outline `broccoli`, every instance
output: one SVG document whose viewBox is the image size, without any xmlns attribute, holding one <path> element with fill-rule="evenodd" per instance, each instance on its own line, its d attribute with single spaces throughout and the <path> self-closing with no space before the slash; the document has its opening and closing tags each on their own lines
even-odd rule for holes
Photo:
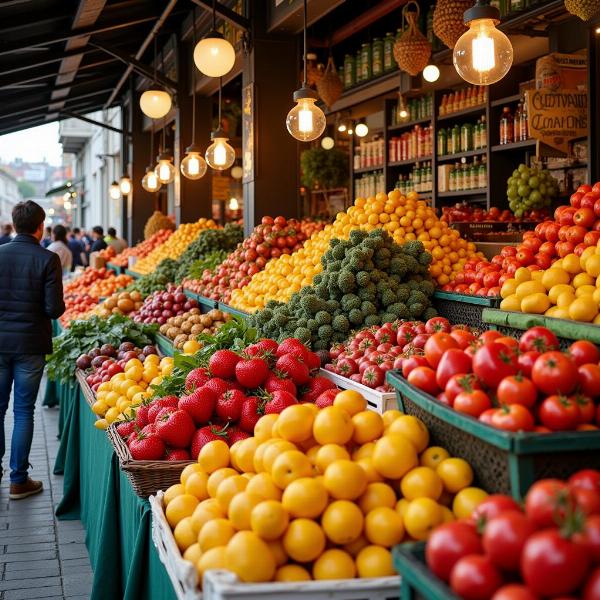
<svg viewBox="0 0 600 600">
<path fill-rule="evenodd" d="M 332 251 L 333 258 L 336 260 L 342 260 L 345 256 L 345 248 L 343 244 L 340 243 L 336 245 L 335 246 Z"/>
<path fill-rule="evenodd" d="M 411 292 L 419 289 L 418 282 L 417 282 L 411 278 L 406 283 L 409 288 Z"/>
<path fill-rule="evenodd" d="M 397 302 L 387 307 L 387 312 L 394 315 L 396 319 L 409 319 L 409 313 L 407 308 L 405 304 L 401 302 Z"/>
<path fill-rule="evenodd" d="M 317 273 L 313 278 L 313 286 L 318 286 L 323 280 L 323 274 L 321 273 Z"/>
<path fill-rule="evenodd" d="M 288 316 L 284 313 L 286 312 L 280 311 L 282 312 L 276 312 L 274 316 L 273 320 L 276 325 L 280 327 L 285 327 L 288 321 Z"/>
<path fill-rule="evenodd" d="M 413 290 L 410 294 L 408 303 L 411 304 L 415 303 L 419 303 L 428 306 L 429 304 L 429 298 L 421 291 L 417 290 Z"/>
<path fill-rule="evenodd" d="M 361 302 L 360 298 L 354 294 L 345 294 L 341 299 L 341 306 L 343 310 L 347 313 L 354 308 L 360 308 Z"/>
<path fill-rule="evenodd" d="M 301 300 L 301 306 L 304 311 L 309 314 L 316 314 L 320 310 L 324 310 L 326 306 L 325 301 L 319 298 L 314 295 L 304 295 Z M 314 292 L 311 288 L 311 293 L 314 294 Z"/>
<path fill-rule="evenodd" d="M 332 318 L 328 311 L 324 311 L 318 311 L 315 316 L 315 320 L 317 321 L 318 325 L 326 325 L 331 323 Z"/>
<path fill-rule="evenodd" d="M 352 245 L 356 245 L 360 243 L 367 237 L 367 233 L 362 230 L 358 229 L 352 229 L 349 238 Z"/>
<path fill-rule="evenodd" d="M 397 290 L 396 295 L 398 301 L 403 303 L 407 302 L 410 295 L 410 287 L 406 284 L 400 284 L 400 285 Z"/>
<path fill-rule="evenodd" d="M 356 282 L 359 287 L 362 287 L 368 285 L 368 284 L 371 280 L 371 276 L 368 272 L 364 271 L 358 271 L 356 275 Z"/>
<path fill-rule="evenodd" d="M 348 293 L 353 292 L 356 287 L 356 279 L 354 275 L 350 270 L 344 270 L 340 272 L 337 280 L 337 284 L 341 292 L 345 294 Z"/>
<path fill-rule="evenodd" d="M 351 323 L 355 325 L 360 325 L 363 321 L 363 316 L 362 312 L 358 309 L 351 309 L 348 315 L 348 318 Z"/>
<path fill-rule="evenodd" d="M 388 312 L 386 312 L 381 315 L 381 322 L 384 323 L 390 322 L 388 323 L 394 322 L 397 318 L 395 314 Z"/>
<path fill-rule="evenodd" d="M 408 254 L 404 256 L 404 262 L 406 266 L 406 273 L 414 273 L 419 272 L 420 266 L 417 260 L 412 256 Z"/>
<path fill-rule="evenodd" d="M 426 308 L 423 304 L 419 303 L 414 303 L 409 305 L 409 312 L 411 316 L 412 319 L 418 319 L 422 315 Z"/>
<path fill-rule="evenodd" d="M 379 315 L 369 315 L 365 318 L 364 322 L 365 326 L 370 327 L 375 325 L 379 325 L 381 323 L 381 319 Z"/>
<path fill-rule="evenodd" d="M 312 344 L 315 351 L 322 350 L 328 350 L 331 344 L 327 341 L 319 339 L 320 340 L 317 340 Z"/>
<path fill-rule="evenodd" d="M 386 307 L 394 303 L 397 299 L 397 295 L 390 289 L 385 289 L 381 295 L 381 303 Z"/>
<path fill-rule="evenodd" d="M 350 330 L 350 324 L 348 318 L 344 315 L 340 314 L 334 317 L 332 325 L 335 332 L 346 333 Z"/>
<path fill-rule="evenodd" d="M 420 264 L 427 267 L 431 264 L 432 260 L 432 255 L 427 252 L 423 252 L 419 257 L 419 260 L 418 258 Z"/>
<path fill-rule="evenodd" d="M 370 276 L 371 282 L 372 280 L 375 284 L 383 280 L 387 279 L 387 274 L 385 270 L 381 270 L 378 268 L 371 271 Z"/>
<path fill-rule="evenodd" d="M 367 301 L 363 301 L 361 305 L 361 311 L 364 316 L 366 316 L 372 314 L 377 314 L 377 309 L 375 305 L 371 302 Z"/>
<path fill-rule="evenodd" d="M 390 260 L 389 271 L 392 274 L 396 274 L 402 277 L 408 272 L 408 267 L 404 258 L 397 257 Z"/>
<path fill-rule="evenodd" d="M 428 307 L 424 312 L 422 317 L 424 321 L 426 321 L 437 316 L 437 311 L 432 307 Z"/>
<path fill-rule="evenodd" d="M 273 300 L 270 300 L 266 303 L 265 308 L 268 309 L 272 309 L 276 308 L 281 305 L 281 303 L 277 301 Z"/>
<path fill-rule="evenodd" d="M 429 297 L 433 295 L 435 288 L 434 284 L 429 280 L 422 280 L 420 283 L 420 289 L 425 295 Z"/>
<path fill-rule="evenodd" d="M 311 332 L 315 333 L 318 329 L 319 325 L 318 325 L 316 320 L 314 319 L 308 319 L 307 322 L 307 327 Z"/>
<path fill-rule="evenodd" d="M 315 289 L 316 295 L 321 299 L 326 300 L 329 298 L 330 294 L 329 290 L 327 285 L 326 285 L 322 283 L 315 287 Z"/>
<path fill-rule="evenodd" d="M 326 325 L 321 325 L 318 329 L 318 336 L 320 340 L 324 340 L 329 341 L 332 337 L 334 332 L 332 327 L 330 326 L 332 325 L 324 324 Z"/>
<path fill-rule="evenodd" d="M 329 299 L 325 304 L 325 308 L 323 309 L 327 311 L 330 313 L 332 313 L 339 309 L 340 305 L 338 301 L 333 299 Z"/>
<path fill-rule="evenodd" d="M 307 286 L 302 288 L 301 288 L 299 292 L 296 292 L 301 296 L 305 296 L 313 293 L 312 287 L 311 286 Z"/>
<path fill-rule="evenodd" d="M 306 328 L 307 326 L 307 319 L 305 318 L 298 318 L 296 322 L 296 327 L 299 328 Z"/>
<path fill-rule="evenodd" d="M 405 242 L 402 247 L 404 253 L 412 257 L 417 258 L 424 252 L 424 247 L 421 241 L 415 240 L 410 240 L 412 241 Z"/>
</svg>

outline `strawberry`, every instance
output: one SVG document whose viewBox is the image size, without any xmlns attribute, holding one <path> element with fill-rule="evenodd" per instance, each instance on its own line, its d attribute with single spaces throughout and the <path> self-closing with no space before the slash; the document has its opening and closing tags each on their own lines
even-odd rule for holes
<svg viewBox="0 0 600 600">
<path fill-rule="evenodd" d="M 264 410 L 264 405 L 260 398 L 253 396 L 248 396 L 243 405 L 238 425 L 244 431 L 252 434 L 257 421 L 260 419 Z"/>
<path fill-rule="evenodd" d="M 195 431 L 195 425 L 190 415 L 184 410 L 166 408 L 162 410 L 155 421 L 157 433 L 164 442 L 175 448 L 184 448 L 188 447 Z"/>
<path fill-rule="evenodd" d="M 178 408 L 186 411 L 192 418 L 195 424 L 200 425 L 207 423 L 212 415 L 215 407 L 217 396 L 216 392 L 209 388 L 202 386 L 189 394 L 181 397 L 178 404 Z"/>
<path fill-rule="evenodd" d="M 281 413 L 286 407 L 297 404 L 296 398 L 286 391 L 275 391 L 265 405 L 264 410 L 265 414 Z"/>
<path fill-rule="evenodd" d="M 279 358 L 287 354 L 290 354 L 306 363 L 308 362 L 308 350 L 302 342 L 296 338 L 285 338 L 279 345 L 276 352 L 276 356 Z"/>
<path fill-rule="evenodd" d="M 225 379 L 233 378 L 235 374 L 235 367 L 240 358 L 241 357 L 234 352 L 227 349 L 223 349 L 215 352 L 209 359 L 209 367 L 210 371 L 213 376 Z"/>
<path fill-rule="evenodd" d="M 309 381 L 307 385 L 303 387 L 303 393 L 299 399 L 302 402 L 313 402 L 325 391 L 329 389 L 337 389 L 335 384 L 330 380 L 323 376 L 316 376 Z"/>
<path fill-rule="evenodd" d="M 227 390 L 234 390 L 234 389 L 242 392 L 245 393 L 246 389 L 243 385 L 242 385 L 236 380 L 229 380 L 225 383 L 227 383 Z"/>
<path fill-rule="evenodd" d="M 128 443 L 129 449 L 134 460 L 159 460 L 163 459 L 165 452 L 165 445 L 161 438 L 157 435 L 152 433 L 146 433 L 143 431 L 138 431 L 131 436 Z"/>
<path fill-rule="evenodd" d="M 242 430 L 237 427 L 231 427 L 228 431 L 229 440 L 232 446 L 236 442 L 241 441 L 250 437 L 250 434 Z"/>
<path fill-rule="evenodd" d="M 307 358 L 306 363 L 310 371 L 321 368 L 321 360 L 320 355 L 316 353 L 311 351 L 307 351 Z"/>
<path fill-rule="evenodd" d="M 185 391 L 192 392 L 196 389 L 204 385 L 210 378 L 210 374 L 207 369 L 203 368 L 196 368 L 189 372 L 185 380 Z"/>
<path fill-rule="evenodd" d="M 285 354 L 277 359 L 276 365 L 276 369 L 289 376 L 296 385 L 302 385 L 308 382 L 310 377 L 309 370 L 306 364 L 291 354 Z"/>
<path fill-rule="evenodd" d="M 283 374 L 276 371 L 269 374 L 264 384 L 264 387 L 267 392 L 271 393 L 278 390 L 283 390 L 287 391 L 296 397 L 297 393 L 297 389 L 293 381 Z"/>
<path fill-rule="evenodd" d="M 188 450 L 179 448 L 171 448 L 167 450 L 165 458 L 166 461 L 190 461 L 190 456 Z"/>
<path fill-rule="evenodd" d="M 123 421 L 119 423 L 116 427 L 117 432 L 122 439 L 126 440 L 133 432 L 136 426 L 136 422 L 132 420 L 128 421 Z"/>
<path fill-rule="evenodd" d="M 327 390 L 320 395 L 315 401 L 315 405 L 320 408 L 324 408 L 328 406 L 332 406 L 333 402 L 339 391 L 336 387 L 331 389 Z"/>
<path fill-rule="evenodd" d="M 229 444 L 226 428 L 213 425 L 207 425 L 197 430 L 196 430 L 192 438 L 190 452 L 191 460 L 197 460 L 200 451 L 202 447 L 211 441 L 216 440 L 222 440 Z"/>
<path fill-rule="evenodd" d="M 240 417 L 243 405 L 246 399 L 245 394 L 239 390 L 235 389 L 232 389 L 225 392 L 218 397 L 216 405 L 216 412 L 219 417 L 225 420 L 232 421 L 237 421 Z"/>
<path fill-rule="evenodd" d="M 207 383 L 202 386 L 213 391 L 218 398 L 221 394 L 229 389 L 229 385 L 226 381 L 221 378 L 217 377 L 213 377 L 207 381 Z"/>
<path fill-rule="evenodd" d="M 152 435 L 156 434 L 156 427 L 154 423 L 149 423 L 141 429 L 141 432 L 146 435 L 148 435 L 152 434 Z"/>
<path fill-rule="evenodd" d="M 251 356 L 257 356 L 269 358 L 275 356 L 277 351 L 278 345 L 276 341 L 272 339 L 265 338 L 256 342 L 250 346 L 245 349 L 246 353 Z"/>
<path fill-rule="evenodd" d="M 141 429 L 149 423 L 148 415 L 151 404 L 144 402 L 136 409 L 135 416 L 135 423 L 137 427 Z"/>
<path fill-rule="evenodd" d="M 251 389 L 259 387 L 266 379 L 269 374 L 269 368 L 267 362 L 261 358 L 251 358 L 247 359 L 242 359 L 236 364 L 235 371 L 236 378 L 239 383 L 246 388 Z"/>
<path fill-rule="evenodd" d="M 164 408 L 170 407 L 171 408 L 177 408 L 178 403 L 179 399 L 175 396 L 170 395 L 172 396 L 168 396 L 154 400 L 151 405 L 148 411 L 148 422 L 152 424 L 155 420 L 159 412 Z"/>
</svg>

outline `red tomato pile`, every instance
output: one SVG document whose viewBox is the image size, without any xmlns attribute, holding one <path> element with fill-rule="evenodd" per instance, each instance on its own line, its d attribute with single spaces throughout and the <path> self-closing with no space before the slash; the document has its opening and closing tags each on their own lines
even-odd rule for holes
<svg viewBox="0 0 600 600">
<path fill-rule="evenodd" d="M 600 471 L 586 469 L 572 475 L 567 482 L 556 479 L 540 480 L 531 487 L 526 497 L 523 509 L 510 496 L 490 495 L 479 504 L 469 519 L 444 524 L 435 529 L 427 542 L 425 555 L 428 566 L 435 575 L 449 584 L 455 594 L 466 600 L 538 600 L 542 598 L 600 600 Z"/>
<path fill-rule="evenodd" d="M 117 427 L 119 434 L 127 441 L 134 460 L 179 460 L 196 459 L 201 448 L 212 440 L 222 439 L 230 445 L 253 435 L 255 423 L 264 414 L 279 413 L 288 406 L 301 402 L 313 402 L 322 407 L 331 405 L 338 390 L 332 382 L 324 377 L 310 374 L 321 365 L 319 357 L 294 338 L 289 338 L 279 343 L 270 339 L 263 339 L 249 346 L 240 354 L 228 349 L 217 350 L 210 358 L 207 368 L 196 368 L 187 375 L 185 382 L 186 393 L 179 398 L 172 396 L 157 398 L 136 408 L 134 419 L 120 423 Z"/>
<path fill-rule="evenodd" d="M 66 309 L 62 316 L 58 319 L 63 327 L 67 327 L 71 321 L 85 317 L 89 312 L 97 306 L 98 302 L 97 298 L 85 293 L 65 293 L 64 298 Z"/>
<path fill-rule="evenodd" d="M 360 331 L 344 344 L 337 344 L 329 352 L 329 362 L 325 365 L 325 369 L 382 392 L 386 392 L 392 389 L 385 381 L 385 373 L 391 369 L 400 369 L 405 365 L 424 366 L 428 364 L 422 354 L 425 344 L 430 336 L 439 331 L 447 332 L 465 346 L 476 339 L 474 335 L 461 326 L 451 326 L 447 318 L 435 317 L 424 323 L 419 321 L 387 323 L 381 326 L 376 326 Z"/>
<path fill-rule="evenodd" d="M 134 256 L 140 259 L 145 257 L 157 247 L 163 243 L 172 235 L 173 231 L 168 229 L 164 229 L 158 231 L 146 240 L 130 248 L 126 248 L 125 250 L 110 261 L 113 265 L 124 267 L 128 267 L 129 258 Z"/>
<path fill-rule="evenodd" d="M 516 218 L 510 209 L 501 211 L 498 207 L 491 207 L 489 211 L 486 211 L 481 208 L 473 208 L 473 206 L 463 202 L 464 203 L 458 203 L 451 207 L 443 207 L 441 220 L 449 223 L 462 222 L 505 222 L 534 221 L 540 221 L 547 218 L 548 214 L 546 210 L 538 210 L 526 211 L 522 218 Z"/>
<path fill-rule="evenodd" d="M 408 382 L 462 413 L 469 415 L 497 428 L 512 431 L 529 431 L 544 432 L 597 429 L 600 424 L 600 407 L 595 405 L 600 399 L 600 353 L 594 344 L 583 340 L 574 342 L 566 353 L 560 352 L 558 340 L 553 332 L 543 327 L 532 327 L 518 339 L 503 336 L 498 331 L 485 331 L 473 344 L 461 346 L 454 336 L 446 332 L 435 333 L 424 344 L 424 357 L 417 357 L 403 363 L 402 371 Z M 416 358 L 423 364 L 416 364 Z"/>
</svg>

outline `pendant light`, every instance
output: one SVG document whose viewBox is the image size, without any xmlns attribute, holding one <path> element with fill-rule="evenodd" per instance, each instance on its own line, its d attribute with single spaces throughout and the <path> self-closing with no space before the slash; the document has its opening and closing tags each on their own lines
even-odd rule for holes
<svg viewBox="0 0 600 600">
<path fill-rule="evenodd" d="M 195 74 L 195 69 L 192 69 L 192 143 L 185 149 L 185 157 L 181 160 L 180 169 L 183 176 L 191 180 L 197 180 L 203 177 L 207 170 L 207 165 L 204 157 L 200 154 L 201 150 L 199 146 L 195 143 L 196 108 L 195 93 L 195 85 L 196 81 Z M 192 15 L 193 23 L 193 44 L 196 45 L 196 12 L 195 7 Z"/>
<path fill-rule="evenodd" d="M 294 92 L 293 99 L 298 104 L 289 111 L 286 120 L 286 125 L 289 132 L 295 139 L 305 142 L 313 141 L 322 135 L 326 126 L 326 118 L 322 110 L 315 103 L 319 96 L 307 85 L 307 0 L 303 1 L 303 15 L 304 19 L 303 34 L 303 41 L 304 49 L 303 53 L 304 61 L 303 82 L 302 87 Z"/>
<path fill-rule="evenodd" d="M 114 181 L 110 184 L 109 189 L 109 197 L 113 200 L 117 200 L 121 197 L 121 193 L 119 183 L 115 181 Z"/>
<path fill-rule="evenodd" d="M 364 137 L 368 134 L 369 130 L 368 126 L 365 121 L 360 121 L 355 127 L 354 129 L 355 133 L 358 137 Z"/>
<path fill-rule="evenodd" d="M 216 31 L 216 0 L 213 0 L 212 7 L 212 30 L 201 40 L 195 45 L 193 56 L 194 62 L 197 68 L 204 74 L 211 77 L 221 77 L 225 75 L 233 68 L 235 61 L 235 51 L 230 42 L 224 39 L 223 35 Z"/>
<path fill-rule="evenodd" d="M 437 66 L 433 64 L 429 64 L 422 70 L 423 79 L 428 82 L 434 82 L 438 80 L 440 76 L 440 71 Z"/>
<path fill-rule="evenodd" d="M 205 155 L 206 162 L 212 169 L 220 171 L 230 168 L 235 163 L 235 151 L 229 143 L 225 132 L 221 127 L 221 107 L 222 83 L 220 79 L 219 83 L 218 106 L 218 126 L 216 130 L 211 133 L 212 144 L 207 149 Z"/>
<path fill-rule="evenodd" d="M 502 79 L 508 73 L 513 61 L 513 49 L 509 38 L 495 27 L 500 21 L 500 14 L 498 9 L 490 5 L 490 0 L 476 0 L 476 5 L 464 12 L 464 22 L 469 28 L 456 42 L 453 53 L 453 63 L 459 75 L 467 82 L 476 85 L 490 85 Z"/>
<path fill-rule="evenodd" d="M 126 196 L 130 193 L 131 193 L 132 188 L 132 184 L 131 180 L 127 174 L 124 174 L 121 178 L 119 182 L 119 186 L 121 194 L 125 196 Z"/>
<path fill-rule="evenodd" d="M 159 86 L 156 79 L 156 61 L 157 57 L 156 48 L 156 35 L 154 38 L 154 81 L 150 89 L 146 90 L 140 97 L 140 108 L 145 115 L 152 119 L 156 119 L 164 117 L 170 111 L 172 104 L 172 100 L 171 95 Z"/>
<path fill-rule="evenodd" d="M 141 182 L 142 186 L 146 191 L 151 192 L 156 192 L 161 188 L 161 184 L 156 175 L 154 171 L 154 166 L 147 166 L 145 174 Z M 152 156 L 154 151 L 154 124 L 152 121 L 151 131 L 150 156 Z"/>
<path fill-rule="evenodd" d="M 175 174 L 175 168 L 172 162 L 173 158 L 170 151 L 166 147 L 166 123 L 163 118 L 161 151 L 157 157 L 157 163 L 154 170 L 156 176 L 161 185 L 165 185 L 169 184 L 174 180 Z M 161 70 L 164 70 L 164 56 L 161 49 Z"/>
</svg>

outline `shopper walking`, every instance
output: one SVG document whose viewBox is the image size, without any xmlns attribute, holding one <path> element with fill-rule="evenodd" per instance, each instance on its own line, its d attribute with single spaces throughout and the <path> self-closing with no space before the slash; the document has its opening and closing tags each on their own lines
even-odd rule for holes
<svg viewBox="0 0 600 600">
<path fill-rule="evenodd" d="M 116 254 L 120 253 L 127 247 L 127 243 L 124 239 L 117 237 L 116 229 L 110 226 L 107 231 L 107 237 L 105 239 L 106 243 L 113 248 Z"/>
<path fill-rule="evenodd" d="M 43 247 L 46 248 L 52 243 L 52 228 L 48 226 L 46 228 L 45 226 L 44 234 L 40 242 Z"/>
<path fill-rule="evenodd" d="M 104 239 L 104 234 L 102 226 L 95 226 L 92 230 L 92 237 L 93 241 L 91 245 L 90 251 L 94 252 L 106 249 L 107 245 Z"/>
<path fill-rule="evenodd" d="M 69 234 L 67 243 L 72 255 L 72 263 L 71 272 L 78 266 L 86 266 L 87 261 L 84 243 L 81 240 L 81 231 L 79 228 L 75 227 L 70 235 Z"/>
<path fill-rule="evenodd" d="M 67 274 L 71 271 L 73 259 L 71 251 L 68 245 L 67 236 L 67 231 L 64 226 L 59 224 L 54 227 L 53 232 L 53 242 L 48 246 L 47 250 L 54 252 L 59 256 L 63 275 Z"/>
<path fill-rule="evenodd" d="M 52 352 L 51 319 L 58 319 L 65 310 L 63 295 L 60 260 L 58 255 L 43 248 L 40 244 L 44 230 L 45 211 L 37 204 L 31 200 L 17 204 L 12 211 L 13 223 L 17 234 L 13 241 L 0 247 L 0 288 L 6 292 L 0 295 L 0 478 L 2 474 L 1 462 L 5 452 L 4 420 L 14 382 L 14 398 L 13 402 L 14 420 L 10 457 L 10 499 L 17 500 L 41 492 L 43 488 L 42 482 L 33 480 L 28 476 L 29 456 L 33 434 L 35 403 L 45 364 L 45 355 Z"/>
<path fill-rule="evenodd" d="M 13 230 L 13 229 L 11 224 L 6 224 L 2 226 L 2 233 L 0 236 L 0 245 L 2 245 L 8 243 L 13 240 L 11 235 Z"/>
</svg>

